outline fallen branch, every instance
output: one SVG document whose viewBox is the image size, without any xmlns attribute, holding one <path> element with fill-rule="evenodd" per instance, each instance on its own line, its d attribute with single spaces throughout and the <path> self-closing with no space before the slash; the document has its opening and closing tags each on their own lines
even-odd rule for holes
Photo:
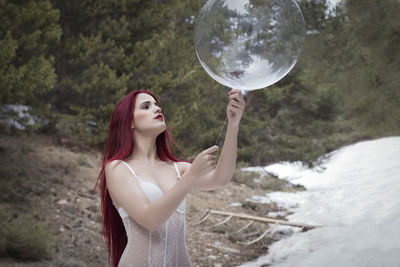
<svg viewBox="0 0 400 267">
<path fill-rule="evenodd" d="M 207 219 L 211 213 L 209 211 L 200 221 L 192 224 L 193 225 L 195 225 L 200 224 L 206 220 L 207 220 Z"/>
<path fill-rule="evenodd" d="M 215 248 L 220 251 L 226 253 L 230 253 L 241 254 L 241 252 L 239 250 L 232 248 L 220 246 L 209 243 L 207 245 L 211 247 Z"/>
<path fill-rule="evenodd" d="M 234 234 L 238 233 L 251 226 L 254 222 L 254 220 L 251 220 L 248 224 L 236 231 L 231 234 Z"/>
<path fill-rule="evenodd" d="M 251 245 L 259 241 L 260 240 L 266 235 L 273 230 L 276 226 L 275 224 L 273 227 L 269 228 L 261 235 L 257 238 L 251 241 L 247 242 L 237 242 L 240 244 L 247 246 Z"/>
<path fill-rule="evenodd" d="M 298 223 L 289 222 L 289 221 L 272 218 L 265 217 L 261 217 L 245 214 L 241 214 L 230 212 L 221 211 L 215 210 L 209 210 L 205 216 L 198 222 L 191 224 L 196 225 L 200 224 L 208 219 L 211 214 L 224 215 L 229 217 L 222 221 L 212 226 L 210 228 L 221 225 L 229 221 L 231 218 L 236 217 L 242 219 L 246 219 L 251 221 L 243 227 L 231 234 L 234 234 L 240 232 L 249 227 L 256 221 L 267 223 L 274 223 L 274 226 L 269 228 L 262 234 L 254 240 L 247 242 L 237 242 L 240 244 L 247 246 L 251 245 L 261 240 L 265 236 L 269 233 L 278 225 L 286 225 L 290 226 L 299 227 L 303 230 L 313 229 L 318 226 L 316 226 Z M 224 252 L 235 253 L 240 253 L 240 251 L 231 248 L 223 247 L 211 244 L 207 244 Z M 250 235 L 256 234 L 255 232 Z"/>
<path fill-rule="evenodd" d="M 198 222 L 193 224 L 194 225 L 200 224 L 201 223 L 205 221 L 211 214 L 215 214 L 228 216 L 233 217 L 241 218 L 242 219 L 246 219 L 264 222 L 267 223 L 271 223 L 283 225 L 286 225 L 303 228 L 307 230 L 315 228 L 317 226 L 298 223 L 291 222 L 283 220 L 265 217 L 261 217 L 245 214 L 239 214 L 231 212 L 220 211 L 216 210 L 209 210 L 207 214 L 204 216 L 202 220 Z"/>
<path fill-rule="evenodd" d="M 257 235 L 261 232 L 258 230 L 248 233 L 246 233 L 245 236 L 246 238 L 252 236 Z"/>
<path fill-rule="evenodd" d="M 230 216 L 226 219 L 210 227 L 212 228 L 223 224 L 229 221 L 233 216 L 232 215 Z"/>
</svg>

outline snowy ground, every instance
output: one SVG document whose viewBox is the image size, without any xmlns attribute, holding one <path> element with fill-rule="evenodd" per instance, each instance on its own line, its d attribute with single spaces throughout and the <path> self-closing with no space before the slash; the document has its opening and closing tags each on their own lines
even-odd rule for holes
<svg viewBox="0 0 400 267">
<path fill-rule="evenodd" d="M 240 266 L 260 266 L 264 264 L 280 267 L 321 267 L 339 266 L 344 267 L 400 267 L 400 137 L 389 137 L 371 141 L 360 142 L 334 151 L 323 165 L 324 169 L 318 172 L 305 168 L 299 164 L 282 163 L 263 167 L 248 168 L 252 170 L 267 171 L 273 173 L 283 179 L 289 180 L 293 183 L 305 185 L 307 191 L 292 193 L 275 192 L 262 196 L 254 196 L 253 201 L 265 202 L 274 201 L 295 213 L 286 217 L 291 221 L 322 226 L 306 232 L 296 232 L 292 235 L 272 244 L 269 249 L 269 254 L 259 257 L 256 261 L 247 263 Z"/>
</svg>

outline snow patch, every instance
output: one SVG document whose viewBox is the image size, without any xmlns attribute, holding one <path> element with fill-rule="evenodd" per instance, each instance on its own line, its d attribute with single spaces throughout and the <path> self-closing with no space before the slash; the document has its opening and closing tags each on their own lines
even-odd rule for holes
<svg viewBox="0 0 400 267">
<path fill-rule="evenodd" d="M 250 200 L 262 203 L 276 202 L 294 213 L 286 218 L 294 222 L 317 225 L 322 226 L 306 232 L 299 232 L 272 244 L 269 248 L 269 254 L 259 257 L 256 261 L 246 263 L 240 266 L 258 266 L 265 264 L 282 267 L 297 266 L 317 267 L 321 266 L 328 267 L 333 266 L 352 267 L 363 266 L 400 267 L 400 137 L 388 137 L 381 139 L 361 142 L 341 148 L 327 155 L 327 159 L 320 170 L 308 168 L 299 163 L 289 163 L 285 162 L 263 167 L 254 167 L 245 169 L 262 173 L 266 171 L 291 182 L 303 185 L 308 190 L 293 193 L 275 192 L 262 196 L 254 196 Z"/>
</svg>

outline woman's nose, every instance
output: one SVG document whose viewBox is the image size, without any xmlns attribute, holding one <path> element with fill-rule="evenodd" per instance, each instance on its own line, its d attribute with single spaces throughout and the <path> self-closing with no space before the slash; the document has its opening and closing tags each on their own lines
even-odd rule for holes
<svg viewBox="0 0 400 267">
<path fill-rule="evenodd" d="M 156 105 L 154 111 L 155 109 L 155 113 L 161 113 L 161 107 L 157 106 Z"/>
</svg>

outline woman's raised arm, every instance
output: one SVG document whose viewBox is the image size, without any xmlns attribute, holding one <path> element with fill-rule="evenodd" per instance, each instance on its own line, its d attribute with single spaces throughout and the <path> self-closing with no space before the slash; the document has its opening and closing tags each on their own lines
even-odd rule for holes
<svg viewBox="0 0 400 267">
<path fill-rule="evenodd" d="M 240 90 L 235 89 L 228 92 L 229 100 L 227 110 L 228 125 L 226 135 L 221 154 L 215 169 L 205 176 L 197 180 L 194 186 L 194 188 L 206 190 L 209 189 L 213 189 L 224 186 L 229 183 L 233 175 L 236 163 L 237 149 L 237 141 L 240 121 L 246 105 Z"/>
</svg>

